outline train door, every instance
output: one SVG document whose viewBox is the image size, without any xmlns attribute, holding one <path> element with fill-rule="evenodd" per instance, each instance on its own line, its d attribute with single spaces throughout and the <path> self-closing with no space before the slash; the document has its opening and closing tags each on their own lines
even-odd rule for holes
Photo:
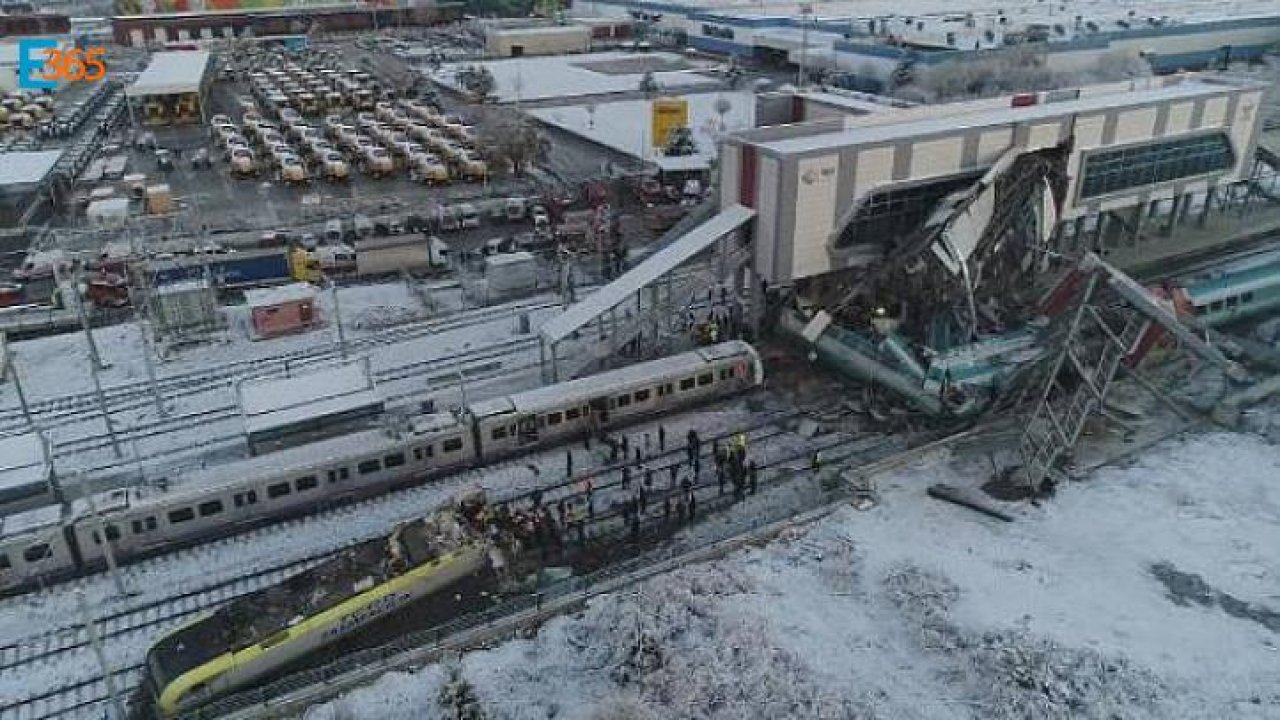
<svg viewBox="0 0 1280 720">
<path fill-rule="evenodd" d="M 596 427 L 602 428 L 608 423 L 609 417 L 609 396 L 593 398 L 589 402 L 590 414 Z"/>
<path fill-rule="evenodd" d="M 539 415 L 526 415 L 520 418 L 517 422 L 516 430 L 517 434 L 517 445 L 527 445 L 536 443 L 540 440 L 539 425 Z"/>
</svg>

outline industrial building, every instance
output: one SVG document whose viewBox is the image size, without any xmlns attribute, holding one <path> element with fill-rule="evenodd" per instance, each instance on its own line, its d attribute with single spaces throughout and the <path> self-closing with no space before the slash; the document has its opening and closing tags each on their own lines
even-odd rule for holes
<svg viewBox="0 0 1280 720">
<path fill-rule="evenodd" d="M 134 119 L 148 125 L 191 124 L 204 121 L 204 106 L 208 87 L 211 81 L 210 54 L 204 51 L 175 51 L 154 53 L 147 68 L 125 91 Z"/>
<path fill-rule="evenodd" d="M 555 55 L 586 52 L 590 49 L 592 41 L 592 28 L 585 25 L 567 24 L 530 27 L 507 27 L 495 26 L 487 27 L 485 31 L 486 54 L 491 57 L 514 57 L 544 55 Z"/>
<path fill-rule="evenodd" d="M 1044 53 L 1051 68 L 1066 71 L 1091 67 L 1108 57 L 1123 54 L 1143 55 L 1157 72 L 1204 68 L 1234 60 L 1256 59 L 1280 40 L 1280 9 L 1265 0 L 1244 0 L 1228 4 L 1201 0 L 1173 3 L 1145 0 L 1122 4 L 1103 4 L 1075 0 L 1047 3 L 1019 0 L 1000 2 L 986 0 L 958 7 L 943 0 L 837 0 L 816 5 L 788 0 L 743 6 L 716 0 L 688 0 L 684 2 L 650 2 L 646 0 L 604 0 L 590 4 L 591 12 L 607 17 L 631 17 L 658 30 L 686 37 L 690 46 L 703 52 L 743 57 L 780 65 L 807 65 L 835 70 L 850 87 L 879 92 L 909 70 L 964 58 L 994 55 L 1027 43 Z"/>
<path fill-rule="evenodd" d="M 9 151 L 0 153 L 0 225 L 11 227 L 20 226 L 25 222 L 34 206 L 34 202 L 46 186 L 46 181 L 64 154 L 64 150 L 40 150 L 36 151 Z"/>
</svg>

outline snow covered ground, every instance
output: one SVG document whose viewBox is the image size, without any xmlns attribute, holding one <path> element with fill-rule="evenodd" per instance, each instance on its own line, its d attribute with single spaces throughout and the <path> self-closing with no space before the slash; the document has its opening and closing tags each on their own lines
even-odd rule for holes
<svg viewBox="0 0 1280 720">
<path fill-rule="evenodd" d="M 863 513 L 844 506 L 825 519 L 763 547 L 679 571 L 593 601 L 583 613 L 548 622 L 534 637 L 467 654 L 457 664 L 386 675 L 376 683 L 307 712 L 308 720 L 457 717 L 441 707 L 442 694 L 455 707 L 469 697 L 491 718 L 625 719 L 692 718 L 1245 718 L 1280 718 L 1280 508 L 1280 450 L 1253 435 L 1208 432 L 1162 443 L 1120 467 L 1104 467 L 1039 507 L 1016 506 L 1017 522 L 1007 524 L 926 498 L 924 488 L 935 481 L 970 486 L 985 479 L 985 459 L 950 457 L 896 472 L 880 481 L 880 505 Z"/>
</svg>

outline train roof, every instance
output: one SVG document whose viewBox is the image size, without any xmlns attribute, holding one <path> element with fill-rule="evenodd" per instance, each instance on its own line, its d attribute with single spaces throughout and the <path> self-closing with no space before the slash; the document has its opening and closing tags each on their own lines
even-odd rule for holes
<svg viewBox="0 0 1280 720">
<path fill-rule="evenodd" d="M 509 413 L 532 413 L 563 406 L 567 398 L 575 397 L 584 399 L 614 392 L 618 389 L 652 381 L 656 377 L 667 378 L 699 370 L 708 363 L 727 358 L 753 354 L 751 347 L 743 341 L 730 341 L 569 381 L 506 396 L 478 402 L 471 405 L 471 410 L 476 419 Z"/>
<path fill-rule="evenodd" d="M 58 526 L 62 520 L 62 507 L 57 505 L 48 505 L 0 517 L 0 540 L 8 539 L 20 536 L 51 529 Z"/>
<path fill-rule="evenodd" d="M 345 549 L 318 565 L 289 577 L 277 584 L 248 594 L 209 614 L 170 633 L 155 644 L 149 653 L 152 668 L 159 666 L 170 679 L 226 653 L 249 647 L 361 593 L 379 586 L 413 568 L 484 539 L 450 506 L 426 517 L 404 523 L 386 536 L 371 539 Z M 395 557 L 404 558 L 402 563 L 392 563 Z"/>
</svg>

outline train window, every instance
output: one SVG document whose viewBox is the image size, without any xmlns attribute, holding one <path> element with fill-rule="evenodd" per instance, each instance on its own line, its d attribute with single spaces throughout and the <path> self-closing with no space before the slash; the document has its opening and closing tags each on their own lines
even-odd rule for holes
<svg viewBox="0 0 1280 720">
<path fill-rule="evenodd" d="M 221 513 L 225 509 L 221 500 L 214 500 L 202 503 L 198 506 L 198 510 L 201 517 L 206 517 Z"/>
<path fill-rule="evenodd" d="M 402 453 L 394 453 L 396 454 L 389 455 L 384 458 L 384 463 L 385 467 L 390 468 L 398 467 L 405 464 L 405 455 Z"/>
<path fill-rule="evenodd" d="M 191 508 L 183 508 L 172 511 L 168 514 L 168 519 L 171 524 L 176 524 L 192 520 L 195 516 L 195 511 Z"/>
<path fill-rule="evenodd" d="M 461 439 L 457 438 L 452 438 L 444 441 L 442 445 L 442 452 L 455 452 L 461 449 L 463 444 Z"/>
<path fill-rule="evenodd" d="M 1210 312 L 1218 312 L 1222 310 L 1223 306 L 1223 302 L 1221 300 L 1210 303 L 1209 308 Z"/>
<path fill-rule="evenodd" d="M 345 467 L 341 467 L 334 470 L 329 470 L 327 475 L 329 482 L 337 482 L 347 480 L 349 477 L 349 469 Z"/>
<path fill-rule="evenodd" d="M 426 445 L 414 448 L 414 456 L 416 460 L 421 460 L 433 457 L 434 449 L 432 445 Z"/>
<path fill-rule="evenodd" d="M 566 421 L 571 421 L 576 420 L 580 417 L 581 413 L 578 408 L 570 408 L 565 411 L 564 416 Z"/>
<path fill-rule="evenodd" d="M 562 420 L 562 412 L 554 412 L 550 413 L 546 416 L 546 424 L 551 426 L 560 424 Z"/>
<path fill-rule="evenodd" d="M 1253 301 L 1253 291 L 1243 293 L 1240 299 L 1240 303 L 1249 303 Z"/>
<path fill-rule="evenodd" d="M 505 426 L 500 426 L 492 429 L 491 434 L 491 439 L 496 440 L 504 439 L 507 435 L 507 430 Z"/>
<path fill-rule="evenodd" d="M 28 563 L 34 563 L 50 558 L 52 553 L 50 547 L 47 543 L 38 544 L 30 546 L 24 550 L 23 555 L 24 560 Z"/>
<path fill-rule="evenodd" d="M 679 386 L 681 391 L 693 389 L 695 385 L 695 381 L 694 378 L 687 378 L 681 380 Z"/>
<path fill-rule="evenodd" d="M 649 400 L 651 396 L 651 391 L 648 389 L 644 389 L 636 391 L 635 396 L 635 402 L 645 402 Z"/>
<path fill-rule="evenodd" d="M 697 384 L 700 386 L 705 386 L 710 384 L 714 381 L 713 373 L 708 372 L 700 375 L 697 378 Z"/>
<path fill-rule="evenodd" d="M 0 553 L 0 570 L 8 570 L 12 568 L 11 562 L 7 554 Z"/>
<path fill-rule="evenodd" d="M 667 385 L 657 385 L 657 393 L 658 397 L 662 397 L 667 394 L 668 390 Z"/>
<path fill-rule="evenodd" d="M 234 496 L 235 506 L 240 507 L 246 505 L 257 504 L 257 495 L 255 490 L 251 490 L 244 493 L 239 493 Z"/>
<path fill-rule="evenodd" d="M 158 526 L 157 520 L 153 515 L 142 520 L 134 520 L 132 523 L 133 530 L 135 534 L 139 534 L 156 530 Z"/>
<path fill-rule="evenodd" d="M 1225 299 L 1225 306 L 1229 309 L 1237 307 L 1239 303 L 1239 298 L 1233 296 Z"/>
<path fill-rule="evenodd" d="M 305 476 L 295 480 L 295 489 L 299 492 L 305 491 L 316 488 L 318 483 L 316 476 Z"/>
<path fill-rule="evenodd" d="M 105 525 L 105 534 L 108 540 L 112 542 L 118 542 L 120 538 L 120 531 L 113 525 Z M 92 537 L 95 544 L 101 544 L 101 539 L 98 531 L 96 530 L 92 532 Z"/>
<path fill-rule="evenodd" d="M 357 472 L 362 475 L 370 474 L 379 471 L 381 468 L 381 462 L 377 459 L 373 459 L 360 462 L 357 466 Z"/>
<path fill-rule="evenodd" d="M 624 394 L 616 397 L 616 407 L 624 407 L 628 406 L 631 402 L 631 398 L 630 394 Z"/>
<path fill-rule="evenodd" d="M 723 381 L 729 379 L 733 377 L 733 368 L 724 368 L 719 371 L 719 380 Z"/>
<path fill-rule="evenodd" d="M 285 496 L 291 493 L 291 487 L 287 482 L 283 482 L 268 486 L 267 491 L 267 495 L 269 499 L 274 499 Z"/>
</svg>

